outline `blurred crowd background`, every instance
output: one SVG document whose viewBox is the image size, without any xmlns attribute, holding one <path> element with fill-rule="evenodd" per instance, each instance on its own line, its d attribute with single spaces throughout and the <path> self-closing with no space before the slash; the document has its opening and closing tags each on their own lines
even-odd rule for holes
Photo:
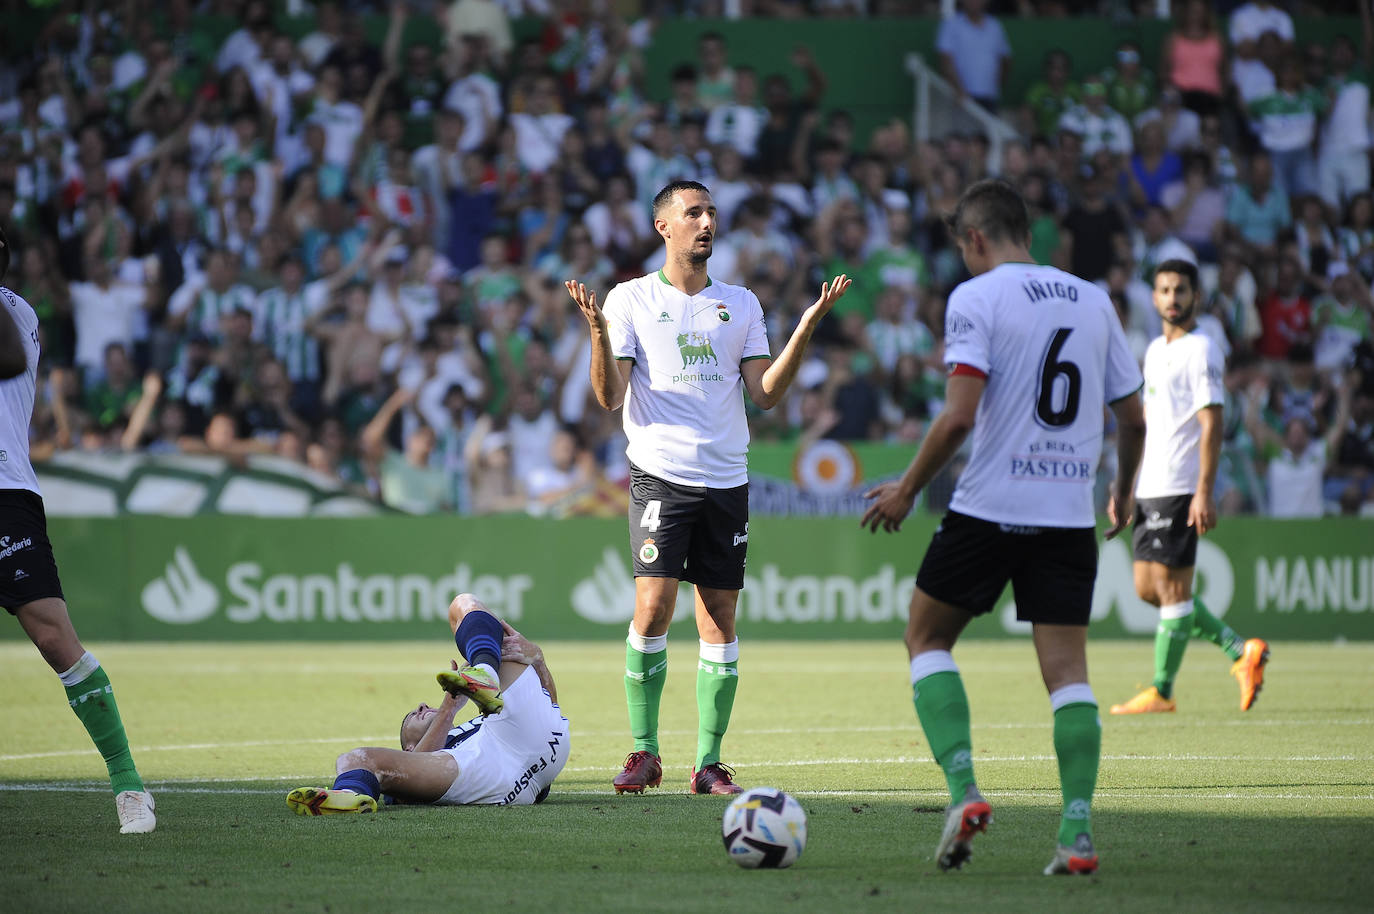
<svg viewBox="0 0 1374 914">
<path fill-rule="evenodd" d="M 1010 121 L 1021 134 L 992 162 L 987 138 L 973 133 L 916 143 L 910 122 L 895 120 L 860 134 L 849 111 L 827 104 L 827 74 L 804 44 L 791 49 L 788 72 L 760 72 L 717 31 L 677 48 L 666 93 L 647 92 L 644 63 L 656 28 L 669 18 L 941 16 L 940 4 L 906 0 L 703 0 L 644 4 L 562 0 L 270 3 L 264 0 L 26 4 L 3 0 L 0 15 L 29 17 L 31 39 L 0 56 L 0 218 L 16 250 L 6 281 L 39 311 L 44 351 L 31 441 L 37 461 L 62 451 L 281 456 L 402 511 L 623 513 L 627 472 L 619 415 L 600 410 L 589 390 L 587 328 L 561 286 L 569 278 L 604 291 L 662 264 L 648 202 L 669 179 L 697 179 L 711 188 L 721 216 L 711 275 L 752 287 L 764 305 L 775 353 L 825 279 L 844 271 L 856 282 L 826 324 L 784 405 L 750 417 L 755 441 L 883 441 L 914 448 L 943 398 L 943 304 L 965 273 L 940 221 L 970 181 L 998 174 L 1020 186 L 1033 210 L 1033 256 L 1104 285 L 1138 354 L 1160 330 L 1149 289 L 1154 264 L 1179 256 L 1201 267 L 1200 324 L 1228 356 L 1226 432 L 1218 491 L 1222 511 L 1294 516 L 1374 512 L 1374 353 L 1370 340 L 1374 245 L 1369 152 L 1371 33 L 1368 4 L 1156 3 L 965 0 L 938 25 L 938 66 L 955 93 Z M 1072 18 L 1034 86 L 1008 87 L 1007 17 L 1172 16 L 1159 60 L 1125 40 L 1105 73 L 1075 64 Z M 1291 14 L 1355 16 L 1362 27 L 1325 44 L 1296 42 Z"/>
</svg>

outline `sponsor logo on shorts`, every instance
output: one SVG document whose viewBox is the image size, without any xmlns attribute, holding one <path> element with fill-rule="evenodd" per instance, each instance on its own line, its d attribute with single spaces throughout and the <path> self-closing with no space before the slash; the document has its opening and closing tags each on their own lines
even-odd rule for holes
<svg viewBox="0 0 1374 914">
<path fill-rule="evenodd" d="M 32 547 L 33 542 L 31 537 L 26 537 L 22 539 L 11 541 L 10 536 L 4 536 L 0 538 L 0 560 L 7 558 L 18 551 Z"/>
<path fill-rule="evenodd" d="M 13 579 L 15 581 L 20 581 L 25 579 L 29 577 L 28 573 L 22 569 L 16 569 Z"/>
<path fill-rule="evenodd" d="M 735 533 L 733 536 L 733 545 L 736 546 L 747 543 L 749 538 L 748 529 L 748 525 L 747 522 L 743 533 Z"/>
<path fill-rule="evenodd" d="M 1168 518 L 1162 517 L 1160 513 L 1156 511 L 1151 511 L 1143 526 L 1145 530 L 1150 531 L 1164 529 L 1168 529 L 1172 527 L 1172 518 Z"/>
<path fill-rule="evenodd" d="M 651 564 L 655 562 L 659 555 L 659 550 L 651 537 L 643 542 L 638 554 L 640 561 L 646 564 Z"/>
</svg>

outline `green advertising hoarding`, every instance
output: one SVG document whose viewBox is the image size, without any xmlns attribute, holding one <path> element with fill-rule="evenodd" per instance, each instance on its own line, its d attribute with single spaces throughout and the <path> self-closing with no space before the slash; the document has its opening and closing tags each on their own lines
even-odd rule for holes
<svg viewBox="0 0 1374 914">
<path fill-rule="evenodd" d="M 447 602 L 459 591 L 472 591 L 500 613 L 541 639 L 622 638 L 634 601 L 624 521 L 430 517 L 260 519 L 225 516 L 180 519 L 126 515 L 114 518 L 53 518 L 49 524 L 68 600 L 82 637 L 95 640 L 425 639 L 445 623 Z M 740 605 L 740 630 L 746 638 L 897 638 L 903 628 L 914 575 L 936 519 L 918 514 L 895 536 L 862 532 L 855 518 L 759 518 L 749 528 L 749 572 Z M 1300 521 L 1229 518 L 1198 549 L 1199 593 L 1212 609 L 1242 632 L 1274 639 L 1374 639 L 1374 526 L 1355 518 Z M 1121 540 L 1102 544 L 1093 611 L 1095 636 L 1152 636 L 1157 614 L 1134 596 L 1129 545 Z M 1007 593 L 996 611 L 972 625 L 970 636 L 1025 637 Z M 691 628 L 691 601 L 682 598 L 676 625 Z M 23 637 L 17 624 L 0 628 L 2 638 Z"/>
</svg>

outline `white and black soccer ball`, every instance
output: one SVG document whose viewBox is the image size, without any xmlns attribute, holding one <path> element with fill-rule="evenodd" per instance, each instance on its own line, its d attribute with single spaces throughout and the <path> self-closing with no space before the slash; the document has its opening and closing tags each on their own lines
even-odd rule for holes
<svg viewBox="0 0 1374 914">
<path fill-rule="evenodd" d="M 740 794 L 726 809 L 722 823 L 722 831 L 724 846 L 731 860 L 743 868 L 784 868 L 796 863 L 805 847 L 807 838 L 806 814 L 798 802 L 785 792 L 774 788 L 757 787 Z"/>
</svg>

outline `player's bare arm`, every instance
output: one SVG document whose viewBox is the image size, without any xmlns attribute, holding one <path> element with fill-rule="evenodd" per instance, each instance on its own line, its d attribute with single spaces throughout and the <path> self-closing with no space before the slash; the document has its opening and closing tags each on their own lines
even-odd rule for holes
<svg viewBox="0 0 1374 914">
<path fill-rule="evenodd" d="M 1143 405 L 1138 393 L 1133 393 L 1110 404 L 1117 421 L 1118 476 L 1109 490 L 1107 509 L 1108 518 L 1112 525 L 1104 535 L 1107 540 L 1113 539 L 1129 524 L 1133 511 L 1135 480 L 1143 451 L 1145 432 Z"/>
<path fill-rule="evenodd" d="M 530 641 L 504 621 L 500 619 L 505 635 L 502 645 L 502 660 L 526 664 L 532 667 L 540 680 L 542 688 L 547 691 L 552 701 L 557 704 L 557 694 L 552 676 L 547 667 L 542 650 L 538 645 Z"/>
<path fill-rule="evenodd" d="M 1196 415 L 1201 430 L 1199 475 L 1197 487 L 1188 509 L 1188 525 L 1194 528 L 1200 536 L 1217 527 L 1217 511 L 1214 496 L 1215 481 L 1218 468 L 1222 438 L 1222 405 L 1215 404 L 1200 409 Z"/>
<path fill-rule="evenodd" d="M 417 752 L 433 752 L 443 748 L 448 733 L 452 728 L 457 712 L 469 701 L 466 695 L 455 695 L 445 692 L 444 696 L 431 719 L 425 733 L 410 751 Z M 459 669 L 459 664 L 451 659 L 450 664 L 453 670 Z"/>
<path fill-rule="evenodd" d="M 0 319 L 0 380 L 6 380 L 23 374 L 27 368 L 27 357 L 18 326 L 7 307 L 0 307 L 4 314 Z"/>
<path fill-rule="evenodd" d="M 916 455 L 899 480 L 881 484 L 866 492 L 864 498 L 874 500 L 861 520 L 861 526 L 876 532 L 881 528 L 887 532 L 896 532 L 912 509 L 916 497 L 955 454 L 974 426 L 978 406 L 986 385 L 986 379 L 977 375 L 952 375 L 947 382 L 945 406 L 932 423 Z"/>
<path fill-rule="evenodd" d="M 844 274 L 840 274 L 827 283 L 823 283 L 819 297 L 803 314 L 796 329 L 776 360 L 760 359 L 744 362 L 741 366 L 741 374 L 751 400 L 762 409 L 771 409 L 781 400 L 795 378 L 810 339 L 820 322 L 843 296 L 853 281 Z"/>
<path fill-rule="evenodd" d="M 589 325 L 592 345 L 592 356 L 590 373 L 593 391 L 604 409 L 613 410 L 621 407 L 627 389 L 632 363 L 615 359 L 611 350 L 608 325 L 604 313 L 598 305 L 596 291 L 588 289 L 583 283 L 567 280 L 565 287 Z"/>
</svg>

